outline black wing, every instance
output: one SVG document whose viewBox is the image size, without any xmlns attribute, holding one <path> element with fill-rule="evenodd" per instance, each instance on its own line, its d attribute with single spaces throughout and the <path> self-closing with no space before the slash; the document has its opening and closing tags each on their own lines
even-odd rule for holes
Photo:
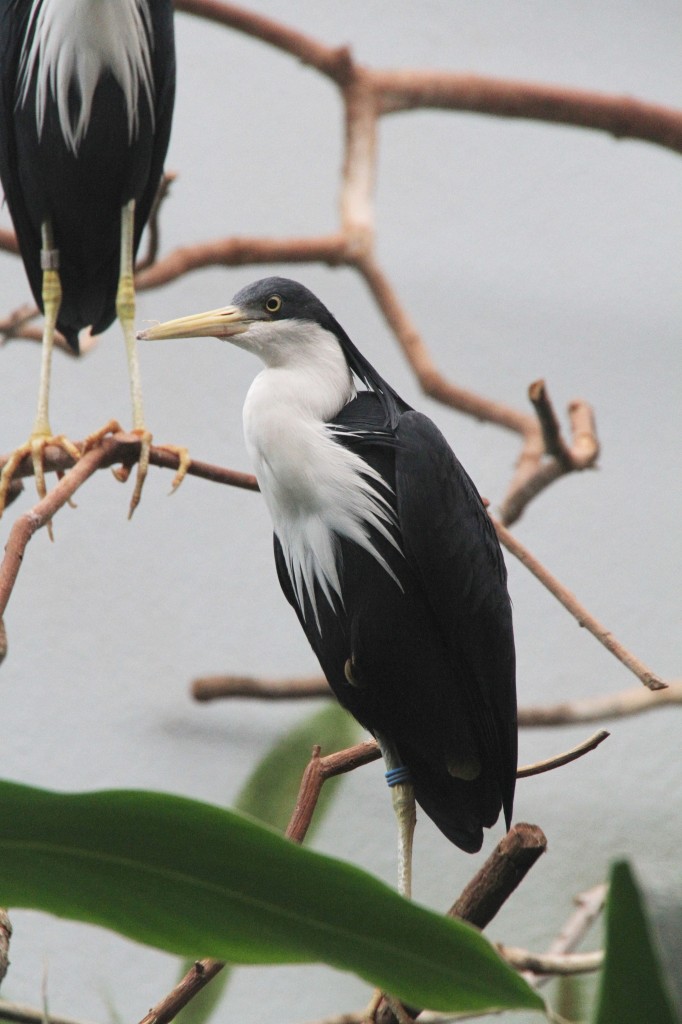
<svg viewBox="0 0 682 1024">
<path fill-rule="evenodd" d="M 318 592 L 319 631 L 306 598 L 303 609 L 298 604 L 279 543 L 275 537 L 275 555 L 280 582 L 338 699 L 370 731 L 388 738 L 412 773 L 417 801 L 449 839 L 465 850 L 474 852 L 482 845 L 482 828 L 494 824 L 502 806 L 508 822 L 511 814 L 516 768 L 516 719 L 513 635 L 504 564 L 492 524 L 474 487 L 437 428 L 428 419 L 405 406 L 393 431 L 385 426 L 385 412 L 377 397 L 363 392 L 334 419 L 337 441 L 349 447 L 379 472 L 387 485 L 385 495 L 395 514 L 398 551 L 380 536 L 372 539 L 400 582 L 400 588 L 370 554 L 342 538 L 337 539 L 344 600 L 333 607 Z M 354 684 L 347 679 L 344 668 L 350 657 Z"/>
<path fill-rule="evenodd" d="M 465 689 L 470 716 L 476 723 L 484 761 L 492 767 L 498 783 L 508 827 L 511 816 L 516 775 L 517 743 L 515 660 L 511 607 L 506 582 L 506 570 L 496 533 L 477 490 L 436 426 L 425 415 L 412 411 L 402 416 L 397 431 L 399 442 L 396 457 L 396 500 L 405 557 L 419 578 L 452 656 L 457 674 L 455 684 Z"/>
</svg>

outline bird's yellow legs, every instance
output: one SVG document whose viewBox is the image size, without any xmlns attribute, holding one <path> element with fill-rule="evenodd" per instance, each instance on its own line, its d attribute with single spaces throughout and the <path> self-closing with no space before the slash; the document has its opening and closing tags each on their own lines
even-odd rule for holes
<svg viewBox="0 0 682 1024">
<path fill-rule="evenodd" d="M 6 504 L 8 490 L 18 466 L 27 455 L 31 456 L 38 493 L 41 499 L 46 496 L 44 465 L 45 448 L 51 445 L 60 447 L 77 462 L 80 452 L 72 442 L 63 435 L 53 435 L 49 422 L 48 412 L 52 354 L 56 327 L 62 295 L 59 273 L 59 251 L 55 248 L 51 224 L 47 221 L 42 228 L 41 265 L 43 269 L 42 295 L 44 312 L 41 370 L 37 414 L 32 433 L 28 441 L 13 452 L 4 467 L 0 476 L 0 517 Z M 51 526 L 47 526 L 51 535 Z"/>
<path fill-rule="evenodd" d="M 148 470 L 152 435 L 145 425 L 140 371 L 134 325 L 135 315 L 134 260 L 134 230 L 135 202 L 133 198 L 121 210 L 121 225 L 120 269 L 116 303 L 116 312 L 122 328 L 126 347 L 133 412 L 133 432 L 140 437 L 141 447 L 135 484 L 129 507 L 129 519 L 139 503 L 143 486 Z M 179 458 L 179 467 L 172 484 L 172 490 L 176 489 L 183 480 L 191 461 L 187 449 L 164 445 L 163 447 L 174 452 Z M 86 448 L 91 447 L 105 435 L 120 428 L 116 421 L 112 421 L 103 428 L 90 436 L 86 442 Z M 130 467 L 124 466 L 114 472 L 118 480 L 125 482 L 130 474 Z"/>
</svg>

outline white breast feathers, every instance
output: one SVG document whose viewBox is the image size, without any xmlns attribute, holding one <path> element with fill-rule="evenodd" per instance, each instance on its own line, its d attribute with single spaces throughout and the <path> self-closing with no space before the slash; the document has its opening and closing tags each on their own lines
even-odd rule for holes
<svg viewBox="0 0 682 1024">
<path fill-rule="evenodd" d="M 329 351 L 321 351 L 322 366 L 308 360 L 287 360 L 284 365 L 270 365 L 253 381 L 244 406 L 245 437 L 259 485 L 268 506 L 276 535 L 280 541 L 299 607 L 304 610 L 306 592 L 319 629 L 319 616 L 315 588 L 316 582 L 333 608 L 333 594 L 342 602 L 342 580 L 339 575 L 338 538 L 347 538 L 370 553 L 400 587 L 394 572 L 373 543 L 372 530 L 400 549 L 388 527 L 393 521 L 393 512 L 379 489 L 385 486 L 379 474 L 354 452 L 338 444 L 326 423 L 354 396 L 354 386 L 338 342 L 330 335 Z"/>
</svg>

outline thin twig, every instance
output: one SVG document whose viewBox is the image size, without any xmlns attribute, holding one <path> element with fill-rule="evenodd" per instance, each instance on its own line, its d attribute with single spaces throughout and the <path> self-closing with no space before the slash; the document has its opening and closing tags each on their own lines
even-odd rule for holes
<svg viewBox="0 0 682 1024">
<path fill-rule="evenodd" d="M 192 967 L 176 986 L 142 1018 L 140 1024 L 168 1024 L 224 967 L 224 962 L 207 958 L 195 962 Z"/>
<path fill-rule="evenodd" d="M 0 1020 L 10 1021 L 16 1024 L 85 1024 L 85 1022 L 73 1018 L 50 1013 L 46 1015 L 43 1009 L 3 1000 L 0 1000 Z"/>
<path fill-rule="evenodd" d="M 557 976 L 564 976 L 589 973 L 599 970 L 603 966 L 604 954 L 601 950 L 586 953 L 574 954 L 565 954 L 533 953 L 521 948 L 497 944 L 496 948 L 502 957 L 515 969 L 519 971 L 529 971 L 536 975 Z"/>
<path fill-rule="evenodd" d="M 584 627 L 651 690 L 664 689 L 668 684 L 631 653 L 577 600 L 575 596 L 554 577 L 505 526 L 493 518 L 494 524 L 499 540 L 556 598 L 570 613 L 576 619 L 580 626 Z"/>
<path fill-rule="evenodd" d="M 137 260 L 135 267 L 135 273 L 137 274 L 154 263 L 158 254 L 160 242 L 160 212 L 164 201 L 170 193 L 170 187 L 178 175 L 172 172 L 164 172 L 160 181 L 155 198 L 153 202 L 146 227 L 147 239 L 147 250 L 143 257 Z"/>
<path fill-rule="evenodd" d="M 545 706 L 532 706 L 519 709 L 518 717 L 519 727 L 535 727 L 558 726 L 601 721 L 625 717 L 653 710 L 662 707 L 682 704 L 682 682 L 670 682 L 664 689 L 653 690 L 637 687 L 602 696 L 587 698 Z"/>
<path fill-rule="evenodd" d="M 557 955 L 568 953 L 575 949 L 591 926 L 603 910 L 608 893 L 608 884 L 601 883 L 577 895 L 574 900 L 577 909 L 572 913 L 548 948 L 547 953 Z"/>
<path fill-rule="evenodd" d="M 575 760 L 599 746 L 610 735 L 606 730 L 602 730 L 562 754 L 517 769 L 517 778 L 524 778 L 537 775 L 558 768 Z"/>
</svg>

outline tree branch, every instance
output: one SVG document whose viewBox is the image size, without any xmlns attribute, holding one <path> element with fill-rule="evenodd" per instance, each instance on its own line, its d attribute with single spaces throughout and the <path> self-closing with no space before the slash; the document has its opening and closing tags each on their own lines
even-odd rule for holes
<svg viewBox="0 0 682 1024">
<path fill-rule="evenodd" d="M 529 971 L 536 975 L 557 976 L 563 976 L 590 973 L 598 970 L 603 966 L 604 955 L 602 950 L 578 954 L 537 954 L 521 948 L 497 944 L 496 948 L 502 957 L 514 968 L 518 971 Z"/>
<path fill-rule="evenodd" d="M 580 626 L 585 628 L 623 664 L 640 679 L 645 686 L 652 690 L 664 689 L 668 684 L 632 654 L 593 616 L 586 609 L 569 590 L 560 583 L 514 536 L 509 530 L 498 521 L 493 519 L 498 538 L 505 548 L 517 558 L 556 598 L 578 622 Z"/>
<path fill-rule="evenodd" d="M 0 907 L 0 986 L 6 975 L 9 964 L 9 947 L 12 934 L 12 925 L 6 910 Z"/>
<path fill-rule="evenodd" d="M 552 757 L 526 766 L 520 767 L 517 771 L 517 778 L 524 778 L 537 775 L 565 765 L 579 758 L 585 754 L 595 749 L 610 735 L 607 731 L 602 730 L 564 753 Z"/>
<path fill-rule="evenodd" d="M 658 690 L 650 690 L 639 687 L 597 697 L 558 703 L 553 705 L 520 707 L 518 711 L 518 723 L 520 727 L 546 727 L 595 722 L 629 716 L 661 707 L 682 704 L 682 682 L 672 682 Z M 321 676 L 275 680 L 233 675 L 201 677 L 192 683 L 191 692 L 196 700 L 204 702 L 226 698 L 239 698 L 273 700 L 332 698 L 333 694 L 325 678 Z"/>
</svg>

